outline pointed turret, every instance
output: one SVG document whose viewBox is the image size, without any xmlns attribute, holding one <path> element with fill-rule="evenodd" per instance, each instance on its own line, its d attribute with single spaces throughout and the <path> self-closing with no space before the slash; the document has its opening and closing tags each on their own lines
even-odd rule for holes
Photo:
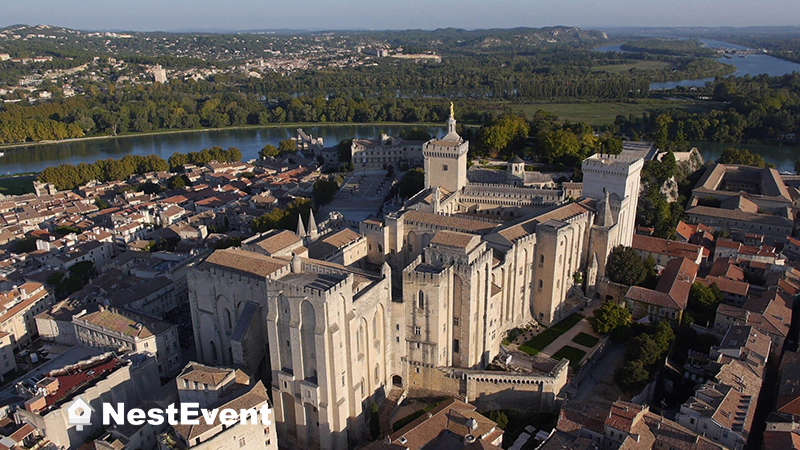
<svg viewBox="0 0 800 450">
<path fill-rule="evenodd" d="M 306 236 L 306 233 L 305 228 L 303 224 L 302 218 L 300 214 L 298 214 L 298 218 L 297 231 L 296 233 L 301 239 Z"/>
<path fill-rule="evenodd" d="M 313 210 L 309 212 L 308 229 L 308 233 L 311 240 L 316 240 L 318 236 L 318 230 L 313 214 Z"/>
<path fill-rule="evenodd" d="M 605 190 L 604 194 L 604 198 L 598 205 L 598 214 L 596 222 L 596 225 L 604 227 L 610 227 L 614 225 L 614 219 L 610 204 L 609 192 Z"/>
</svg>

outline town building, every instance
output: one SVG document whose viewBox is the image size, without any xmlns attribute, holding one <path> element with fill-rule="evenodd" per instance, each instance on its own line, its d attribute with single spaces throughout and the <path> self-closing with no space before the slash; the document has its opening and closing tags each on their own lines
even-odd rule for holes
<svg viewBox="0 0 800 450">
<path fill-rule="evenodd" d="M 490 449 L 501 449 L 504 431 L 498 427 L 496 423 L 476 411 L 475 406 L 450 397 L 438 405 L 429 412 L 393 433 L 387 439 L 388 443 L 408 449 L 419 450 L 426 448 L 469 449 L 473 448 Z"/>
<path fill-rule="evenodd" d="M 792 209 L 793 204 L 791 196 L 779 174 L 775 169 L 723 164 L 715 164 L 712 168 L 706 171 L 693 190 L 686 211 L 687 222 L 691 224 L 701 224 L 725 230 L 742 241 L 747 233 L 762 234 L 766 243 L 785 242 L 787 236 L 792 235 L 794 224 Z"/>
<path fill-rule="evenodd" d="M 114 308 L 110 309 L 100 304 L 97 311 L 85 313 L 81 312 L 73 316 L 72 322 L 75 328 L 75 335 L 80 345 L 118 351 L 129 351 L 135 353 L 148 353 L 154 355 L 158 363 L 158 370 L 161 378 L 168 378 L 174 375 L 180 368 L 181 362 L 177 326 L 154 318 Z"/>
<path fill-rule="evenodd" d="M 379 139 L 353 139 L 351 146 L 351 160 L 356 171 L 365 171 L 376 170 L 380 171 L 391 170 L 418 166 L 423 164 L 422 141 L 407 140 L 382 134 Z"/>
<path fill-rule="evenodd" d="M 31 341 L 38 333 L 35 320 L 35 316 L 50 307 L 53 297 L 43 284 L 30 281 L 8 291 L 0 292 L 0 331 L 8 333 L 13 348 L 17 349 Z"/>
<path fill-rule="evenodd" d="M 686 258 L 672 259 L 663 271 L 654 290 L 639 286 L 631 286 L 625 296 L 626 305 L 631 311 L 633 319 L 640 319 L 647 316 L 651 321 L 667 320 L 674 324 L 681 324 L 683 312 L 686 308 L 691 287 L 695 280 L 698 268 L 697 264 Z"/>
<path fill-rule="evenodd" d="M 13 350 L 13 346 L 10 333 L 4 331 L 0 331 L 0 381 L 4 381 L 5 377 L 16 372 L 17 368 L 15 357 Z"/>
<path fill-rule="evenodd" d="M 89 439 L 100 435 L 104 429 L 102 422 L 97 420 L 86 425 L 70 424 L 68 410 L 76 403 L 72 401 L 79 399 L 95 411 L 102 411 L 102 403 L 116 404 L 122 403 L 129 407 L 136 407 L 147 397 L 157 392 L 160 387 L 156 360 L 146 355 L 132 355 L 125 357 L 118 357 L 111 352 L 49 373 L 32 388 L 25 387 L 24 395 L 25 399 L 24 408 L 18 408 L 15 414 L 18 421 L 28 423 L 41 430 L 53 444 L 65 448 L 78 448 Z"/>
</svg>

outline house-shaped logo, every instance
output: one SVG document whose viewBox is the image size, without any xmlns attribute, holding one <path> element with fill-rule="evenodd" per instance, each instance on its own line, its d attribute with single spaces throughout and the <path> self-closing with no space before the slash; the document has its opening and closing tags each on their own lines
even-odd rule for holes
<svg viewBox="0 0 800 450">
<path fill-rule="evenodd" d="M 91 414 L 94 410 L 82 397 L 78 396 L 69 406 L 67 409 L 68 417 L 68 424 L 71 426 L 76 426 L 77 431 L 82 431 L 85 424 L 87 426 L 91 425 Z"/>
</svg>

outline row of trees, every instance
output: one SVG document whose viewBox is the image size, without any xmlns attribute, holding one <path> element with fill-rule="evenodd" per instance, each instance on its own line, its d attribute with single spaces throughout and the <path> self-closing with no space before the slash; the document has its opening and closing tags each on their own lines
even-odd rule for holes
<svg viewBox="0 0 800 450">
<path fill-rule="evenodd" d="M 233 146 L 226 150 L 216 146 L 209 149 L 204 149 L 199 152 L 175 153 L 166 161 L 154 154 L 146 156 L 134 155 L 127 155 L 118 160 L 112 159 L 99 160 L 92 164 L 80 163 L 76 166 L 71 164 L 62 164 L 45 168 L 38 176 L 38 181 L 54 184 L 58 190 L 70 190 L 94 180 L 104 182 L 125 180 L 136 174 L 142 174 L 150 172 L 179 171 L 186 164 L 204 165 L 212 161 L 225 162 L 240 161 L 242 156 L 241 151 Z M 175 187 L 179 187 L 177 180 Z"/>
</svg>

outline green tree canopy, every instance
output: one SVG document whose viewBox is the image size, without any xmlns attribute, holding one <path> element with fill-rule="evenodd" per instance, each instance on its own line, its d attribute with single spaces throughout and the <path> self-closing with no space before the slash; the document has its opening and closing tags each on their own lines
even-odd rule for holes
<svg viewBox="0 0 800 450">
<path fill-rule="evenodd" d="M 311 208 L 311 201 L 304 199 L 297 199 L 290 204 L 287 208 L 276 208 L 253 220 L 252 227 L 255 232 L 264 232 L 273 229 L 279 229 L 294 230 L 297 225 L 298 220 L 298 216 L 307 217 Z"/>
<path fill-rule="evenodd" d="M 754 166 L 759 167 L 774 167 L 770 164 L 766 163 L 761 154 L 751 152 L 746 149 L 739 149 L 730 147 L 724 149 L 721 155 L 717 161 L 718 163 L 729 164 L 737 164 Z"/>
<path fill-rule="evenodd" d="M 278 150 L 281 155 L 289 153 L 295 153 L 297 150 L 297 144 L 295 140 L 287 139 L 280 141 L 279 145 Z"/>
<path fill-rule="evenodd" d="M 599 334 L 607 334 L 612 332 L 618 328 L 626 326 L 631 322 L 631 315 L 628 309 L 611 301 L 605 301 L 601 307 L 594 309 L 593 316 L 588 319 L 594 331 Z"/>
<path fill-rule="evenodd" d="M 530 128 L 529 124 L 525 117 L 512 114 L 504 114 L 482 127 L 478 134 L 478 140 L 479 146 L 491 156 L 495 157 L 502 153 L 510 154 L 516 152 L 524 147 Z"/>
<path fill-rule="evenodd" d="M 324 205 L 332 201 L 339 189 L 339 185 L 336 181 L 329 178 L 320 178 L 313 184 L 313 194 L 314 202 L 317 207 Z"/>
<path fill-rule="evenodd" d="M 723 296 L 720 290 L 714 282 L 709 286 L 699 282 L 694 282 L 691 287 L 688 299 L 687 309 L 694 321 L 703 326 L 710 322 L 713 322 L 716 312 L 717 306 L 723 301 Z"/>
<path fill-rule="evenodd" d="M 658 342 L 649 335 L 645 333 L 641 333 L 628 343 L 625 352 L 625 356 L 628 361 L 638 360 L 642 361 L 643 365 L 648 366 L 655 364 L 658 361 L 662 354 L 662 349 Z"/>
<path fill-rule="evenodd" d="M 270 157 L 277 157 L 280 153 L 278 149 L 274 146 L 270 144 L 266 144 L 259 152 L 259 156 L 262 160 L 263 159 Z"/>
<path fill-rule="evenodd" d="M 420 168 L 416 168 L 410 170 L 405 173 L 400 183 L 398 183 L 398 192 L 401 197 L 408 198 L 416 194 L 424 188 L 424 170 Z"/>
<path fill-rule="evenodd" d="M 644 281 L 647 274 L 647 270 L 638 254 L 633 248 L 620 245 L 614 248 L 608 258 L 606 265 L 606 274 L 610 280 L 614 282 L 631 286 L 638 285 Z"/>
<path fill-rule="evenodd" d="M 614 374 L 615 381 L 623 390 L 630 392 L 636 392 L 641 390 L 646 385 L 650 375 L 649 371 L 644 366 L 641 360 L 632 360 L 626 362 L 623 366 L 617 369 Z"/>
</svg>

